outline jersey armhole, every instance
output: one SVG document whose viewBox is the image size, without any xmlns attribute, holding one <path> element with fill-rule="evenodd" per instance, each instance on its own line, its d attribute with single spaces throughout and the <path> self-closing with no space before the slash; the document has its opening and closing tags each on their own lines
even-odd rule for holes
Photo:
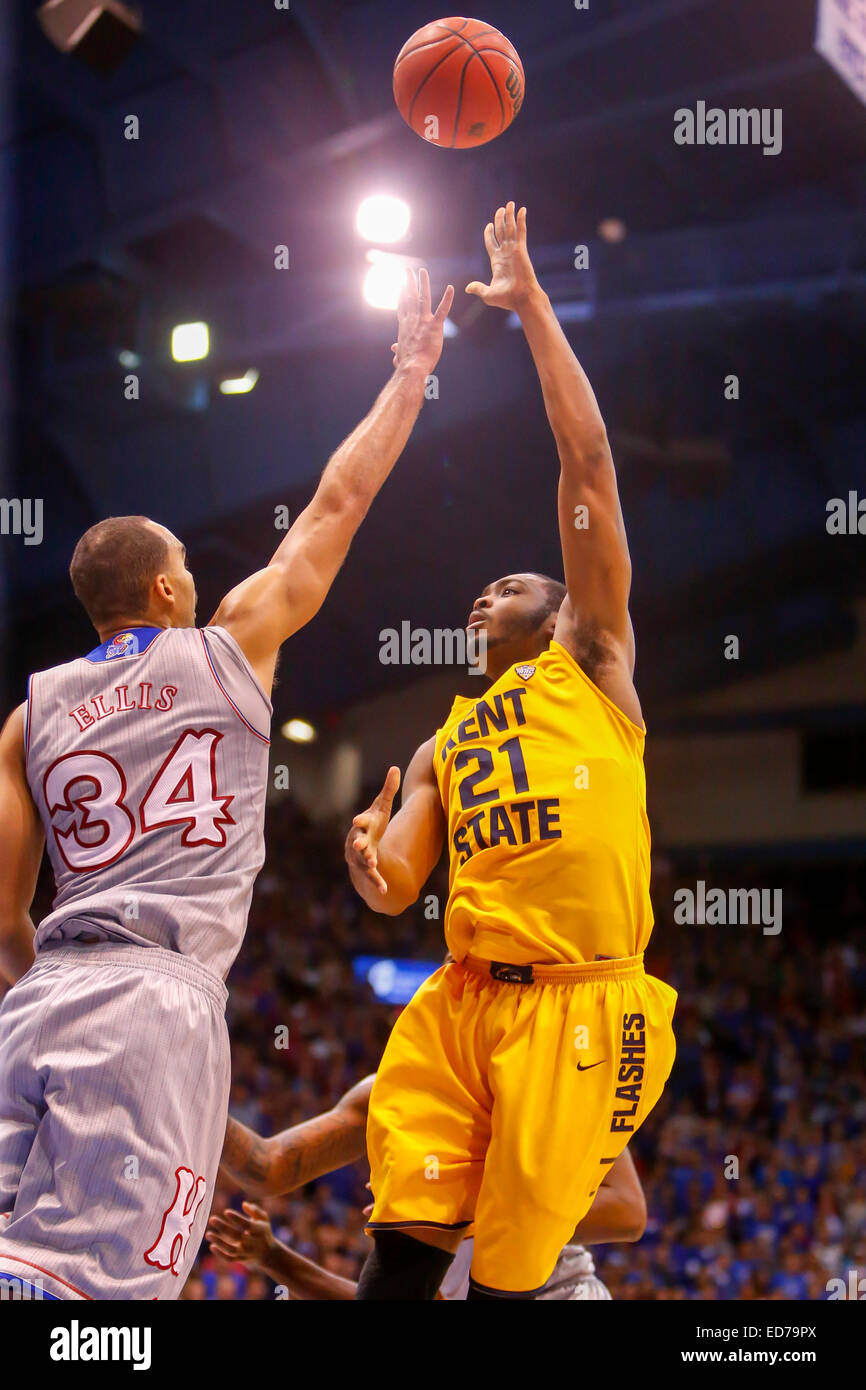
<svg viewBox="0 0 866 1390">
<path fill-rule="evenodd" d="M 208 666 L 220 690 L 243 724 L 261 741 L 270 744 L 270 733 L 264 734 L 252 725 L 232 698 L 225 686 L 216 667 L 206 635 L 208 628 L 198 629 Z M 269 729 L 272 712 L 272 704 L 238 643 L 226 629 L 214 625 L 210 628 L 210 632 L 219 632 L 228 642 L 233 654 L 237 657 L 245 674 L 257 691 L 263 701 L 267 712 Z"/>
<path fill-rule="evenodd" d="M 557 648 L 564 657 L 569 665 L 578 673 L 581 678 L 606 706 L 631 730 L 645 740 L 647 732 L 645 721 L 642 726 L 637 724 L 607 695 L 596 685 L 586 673 L 575 658 L 562 643 L 552 638 L 549 649 Z"/>
</svg>

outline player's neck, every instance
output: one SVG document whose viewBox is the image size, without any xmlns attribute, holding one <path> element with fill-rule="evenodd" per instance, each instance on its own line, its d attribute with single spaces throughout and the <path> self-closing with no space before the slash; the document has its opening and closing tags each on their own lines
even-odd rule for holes
<svg viewBox="0 0 866 1390">
<path fill-rule="evenodd" d="M 545 641 L 540 647 L 536 642 L 524 650 L 516 646 L 510 649 L 500 649 L 493 653 L 489 653 L 485 673 L 489 683 L 494 684 L 512 667 L 519 664 L 531 664 L 549 647 L 549 641 Z"/>
<path fill-rule="evenodd" d="M 167 628 L 172 625 L 164 618 L 155 617 L 151 615 L 132 617 L 113 622 L 110 626 L 103 626 L 96 628 L 101 642 L 104 643 L 123 631 L 146 628 Z"/>
</svg>

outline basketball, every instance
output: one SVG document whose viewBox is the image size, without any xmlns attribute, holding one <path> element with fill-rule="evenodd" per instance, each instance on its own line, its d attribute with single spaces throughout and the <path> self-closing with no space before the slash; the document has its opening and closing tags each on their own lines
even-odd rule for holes
<svg viewBox="0 0 866 1390">
<path fill-rule="evenodd" d="M 417 30 L 402 48 L 395 62 L 393 85 L 395 100 L 402 117 L 415 132 L 430 143 L 447 148 L 472 148 L 493 140 L 507 129 L 522 106 L 525 83 L 522 61 L 510 41 L 496 28 L 477 19 L 454 17 L 433 22 Z"/>
</svg>

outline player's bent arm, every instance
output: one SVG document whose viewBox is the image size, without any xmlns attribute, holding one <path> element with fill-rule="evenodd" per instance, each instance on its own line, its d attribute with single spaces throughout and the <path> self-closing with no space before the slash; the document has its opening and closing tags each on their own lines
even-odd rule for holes
<svg viewBox="0 0 866 1390">
<path fill-rule="evenodd" d="M 641 1239 L 646 1228 L 647 1212 L 644 1193 L 630 1153 L 627 1148 L 618 1157 L 600 1186 L 589 1211 L 576 1228 L 573 1238 L 575 1242 L 588 1245 L 610 1242 L 633 1242 Z"/>
<path fill-rule="evenodd" d="M 364 1157 L 367 1110 L 374 1077 L 370 1075 L 350 1089 L 331 1110 L 266 1139 L 229 1117 L 220 1167 L 242 1190 L 256 1196 L 277 1196 L 290 1192 L 317 1178 Z"/>
<path fill-rule="evenodd" d="M 367 905 L 376 912 L 392 916 L 398 915 L 415 902 L 441 855 L 446 831 L 446 820 L 433 767 L 435 736 L 419 747 L 410 763 L 405 776 L 401 808 L 374 843 L 361 853 L 356 848 L 360 831 L 353 825 L 346 840 L 346 856 L 352 883 Z M 384 894 L 369 873 L 371 868 L 386 887 Z"/>
<path fill-rule="evenodd" d="M 12 713 L 0 734 L 0 972 L 12 985 L 24 975 L 34 961 L 34 928 L 30 915 L 44 844 L 42 826 L 28 786 L 25 768 L 25 705 L 21 705 Z"/>
</svg>

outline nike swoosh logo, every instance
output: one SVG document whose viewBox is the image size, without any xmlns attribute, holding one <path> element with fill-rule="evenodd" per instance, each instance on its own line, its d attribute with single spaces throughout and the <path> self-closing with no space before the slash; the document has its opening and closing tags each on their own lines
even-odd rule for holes
<svg viewBox="0 0 866 1390">
<path fill-rule="evenodd" d="M 605 1059 L 600 1059 L 600 1061 L 588 1065 L 584 1065 L 579 1062 L 577 1064 L 577 1071 L 585 1071 L 602 1064 L 607 1060 Z"/>
</svg>

